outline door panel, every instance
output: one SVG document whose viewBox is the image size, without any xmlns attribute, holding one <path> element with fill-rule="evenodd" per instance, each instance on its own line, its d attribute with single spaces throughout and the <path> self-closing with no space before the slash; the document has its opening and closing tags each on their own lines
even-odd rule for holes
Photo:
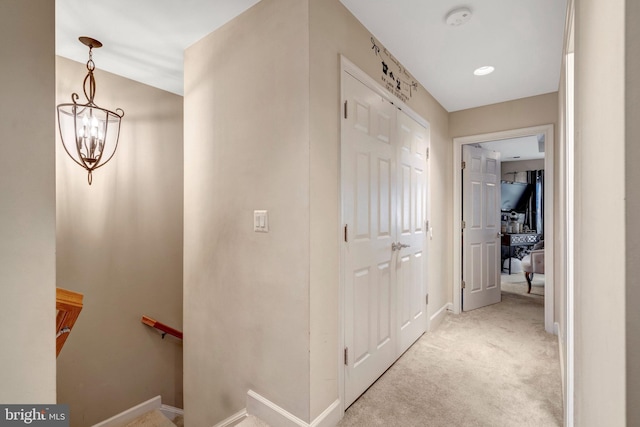
<svg viewBox="0 0 640 427">
<path fill-rule="evenodd" d="M 426 329 L 426 230 L 428 175 L 427 160 L 428 134 L 426 129 L 347 73 L 343 73 L 344 98 L 347 102 L 347 117 L 342 119 L 342 142 L 341 159 L 343 220 L 348 229 L 343 255 L 345 344 L 348 354 L 346 359 L 344 387 L 345 405 L 349 407 Z M 403 244 L 402 250 L 393 250 L 393 243 Z"/>
<path fill-rule="evenodd" d="M 393 306 L 392 301 L 391 268 L 390 264 L 386 262 L 378 265 L 379 286 L 377 287 L 378 291 L 378 303 L 377 307 L 378 311 L 378 331 L 377 348 L 379 348 L 391 341 L 393 332 L 392 331 L 395 324 L 393 320 L 393 314 L 391 310 Z"/>
<path fill-rule="evenodd" d="M 355 168 L 356 178 L 356 188 L 355 201 L 356 205 L 355 230 L 355 239 L 362 240 L 370 240 L 371 236 L 370 221 L 371 217 L 370 212 L 370 206 L 371 198 L 369 182 L 370 170 L 370 153 L 356 153 L 356 160 Z"/>
<path fill-rule="evenodd" d="M 370 310 L 370 304 L 361 304 L 358 302 L 371 300 L 372 280 L 372 276 L 369 268 L 365 268 L 354 272 L 353 284 L 354 290 L 354 296 L 352 310 L 354 314 L 353 320 L 354 326 L 354 331 L 367 331 L 369 327 L 369 323 L 371 315 Z M 369 334 L 354 334 L 354 341 L 352 346 L 356 365 L 365 359 L 370 356 Z"/>
<path fill-rule="evenodd" d="M 398 185 L 402 201 L 399 207 L 401 223 L 398 241 L 406 246 L 399 251 L 396 263 L 398 283 L 398 298 L 402 303 L 399 315 L 400 333 L 398 345 L 400 355 L 407 349 L 426 331 L 427 325 L 426 303 L 427 285 L 425 279 L 426 266 L 424 262 L 427 246 L 426 234 L 427 186 L 427 161 L 428 135 L 426 129 L 401 110 L 397 110 L 398 134 L 398 162 L 401 172 Z"/>
<path fill-rule="evenodd" d="M 392 186 L 391 163 L 389 159 L 378 159 L 378 184 L 379 192 L 378 215 L 379 225 L 378 223 L 379 236 L 391 237 L 393 228 L 392 219 L 391 186 Z"/>
<path fill-rule="evenodd" d="M 395 234 L 396 211 L 395 207 L 395 152 L 392 145 L 394 136 L 391 131 L 395 126 L 395 110 L 393 106 L 351 76 L 345 73 L 344 82 L 349 107 L 348 118 L 343 120 L 343 137 L 347 142 L 342 146 L 343 212 L 345 222 L 349 228 L 348 241 L 345 245 L 345 344 L 349 351 L 345 372 L 345 399 L 348 406 L 377 379 L 396 359 L 396 299 L 393 284 L 395 272 L 393 255 L 391 248 Z"/>
<path fill-rule="evenodd" d="M 463 145 L 463 159 L 466 166 L 463 171 L 463 271 L 463 280 L 465 284 L 463 291 L 463 310 L 467 311 L 500 302 L 501 298 L 499 267 L 500 200 L 498 190 L 500 163 L 499 153 L 477 147 Z"/>
</svg>

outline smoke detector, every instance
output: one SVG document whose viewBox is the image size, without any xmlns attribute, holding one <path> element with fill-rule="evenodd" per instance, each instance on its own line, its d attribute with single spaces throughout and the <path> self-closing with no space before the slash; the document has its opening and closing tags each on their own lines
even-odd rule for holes
<svg viewBox="0 0 640 427">
<path fill-rule="evenodd" d="M 470 9 L 464 7 L 458 8 L 451 11 L 446 15 L 445 20 L 446 24 L 450 26 L 456 27 L 464 24 L 469 21 L 472 15 Z"/>
</svg>

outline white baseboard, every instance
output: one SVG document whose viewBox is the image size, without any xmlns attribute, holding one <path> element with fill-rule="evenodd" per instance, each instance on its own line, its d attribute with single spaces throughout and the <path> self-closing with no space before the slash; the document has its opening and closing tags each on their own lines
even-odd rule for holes
<svg viewBox="0 0 640 427">
<path fill-rule="evenodd" d="M 167 405 L 163 404 L 159 408 L 165 417 L 172 421 L 177 417 L 180 416 L 184 416 L 184 410 L 182 409 Z"/>
<path fill-rule="evenodd" d="M 236 425 L 243 421 L 248 415 L 246 408 L 242 410 L 234 414 L 222 421 L 214 425 L 214 427 L 231 427 Z"/>
<path fill-rule="evenodd" d="M 429 331 L 433 331 L 438 328 L 444 319 L 446 315 L 447 311 L 452 311 L 453 307 L 452 303 L 448 303 L 443 306 L 430 317 L 429 326 Z"/>
<path fill-rule="evenodd" d="M 123 426 L 144 414 L 155 409 L 161 409 L 161 396 L 157 396 L 118 414 L 93 426 L 94 427 L 119 427 Z"/>
<path fill-rule="evenodd" d="M 334 427 L 339 422 L 343 415 L 340 409 L 340 401 L 338 398 L 317 417 L 311 422 L 310 427 Z"/>
<path fill-rule="evenodd" d="M 281 427 L 332 427 L 336 425 L 341 418 L 340 407 L 340 400 L 334 401 L 326 410 L 310 423 L 304 421 L 250 389 L 247 394 L 247 413 L 256 417 L 271 425 Z"/>
</svg>

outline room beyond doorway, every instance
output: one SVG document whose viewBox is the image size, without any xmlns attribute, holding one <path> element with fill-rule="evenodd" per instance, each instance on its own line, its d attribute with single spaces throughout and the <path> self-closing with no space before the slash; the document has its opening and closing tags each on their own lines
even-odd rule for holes
<svg viewBox="0 0 640 427">
<path fill-rule="evenodd" d="M 544 134 L 545 153 L 544 166 L 545 171 L 544 216 L 544 233 L 545 241 L 550 242 L 554 241 L 553 233 L 554 229 L 553 222 L 554 211 L 553 202 L 554 179 L 553 172 L 554 158 L 553 154 L 554 148 L 554 126 L 551 124 L 539 126 L 454 138 L 453 151 L 454 165 L 462 165 L 462 145 L 477 144 L 493 141 L 535 135 Z M 453 250 L 453 313 L 460 313 L 462 309 L 462 255 L 461 244 L 462 238 L 461 225 L 460 221 L 454 221 L 453 230 L 454 243 Z M 545 277 L 545 293 L 544 297 L 545 309 L 545 330 L 549 333 L 554 333 L 554 300 L 553 253 L 553 244 L 548 244 L 545 249 L 545 258 L 546 269 L 549 273 Z M 462 177 L 462 169 L 455 166 L 453 179 L 454 207 L 453 213 L 455 218 L 462 218 L 462 203 L 461 199 Z"/>
</svg>

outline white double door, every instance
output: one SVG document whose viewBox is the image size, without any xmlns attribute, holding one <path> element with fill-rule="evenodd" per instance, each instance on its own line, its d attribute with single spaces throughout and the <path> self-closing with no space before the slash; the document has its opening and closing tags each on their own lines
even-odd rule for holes
<svg viewBox="0 0 640 427">
<path fill-rule="evenodd" d="M 345 405 L 349 406 L 414 342 L 425 332 L 427 325 L 426 302 L 427 218 L 428 134 L 426 129 L 374 91 L 370 89 L 348 73 L 343 72 L 343 92 L 347 114 L 343 114 L 341 163 L 342 189 L 342 212 L 345 229 L 343 257 L 345 350 Z"/>
</svg>

